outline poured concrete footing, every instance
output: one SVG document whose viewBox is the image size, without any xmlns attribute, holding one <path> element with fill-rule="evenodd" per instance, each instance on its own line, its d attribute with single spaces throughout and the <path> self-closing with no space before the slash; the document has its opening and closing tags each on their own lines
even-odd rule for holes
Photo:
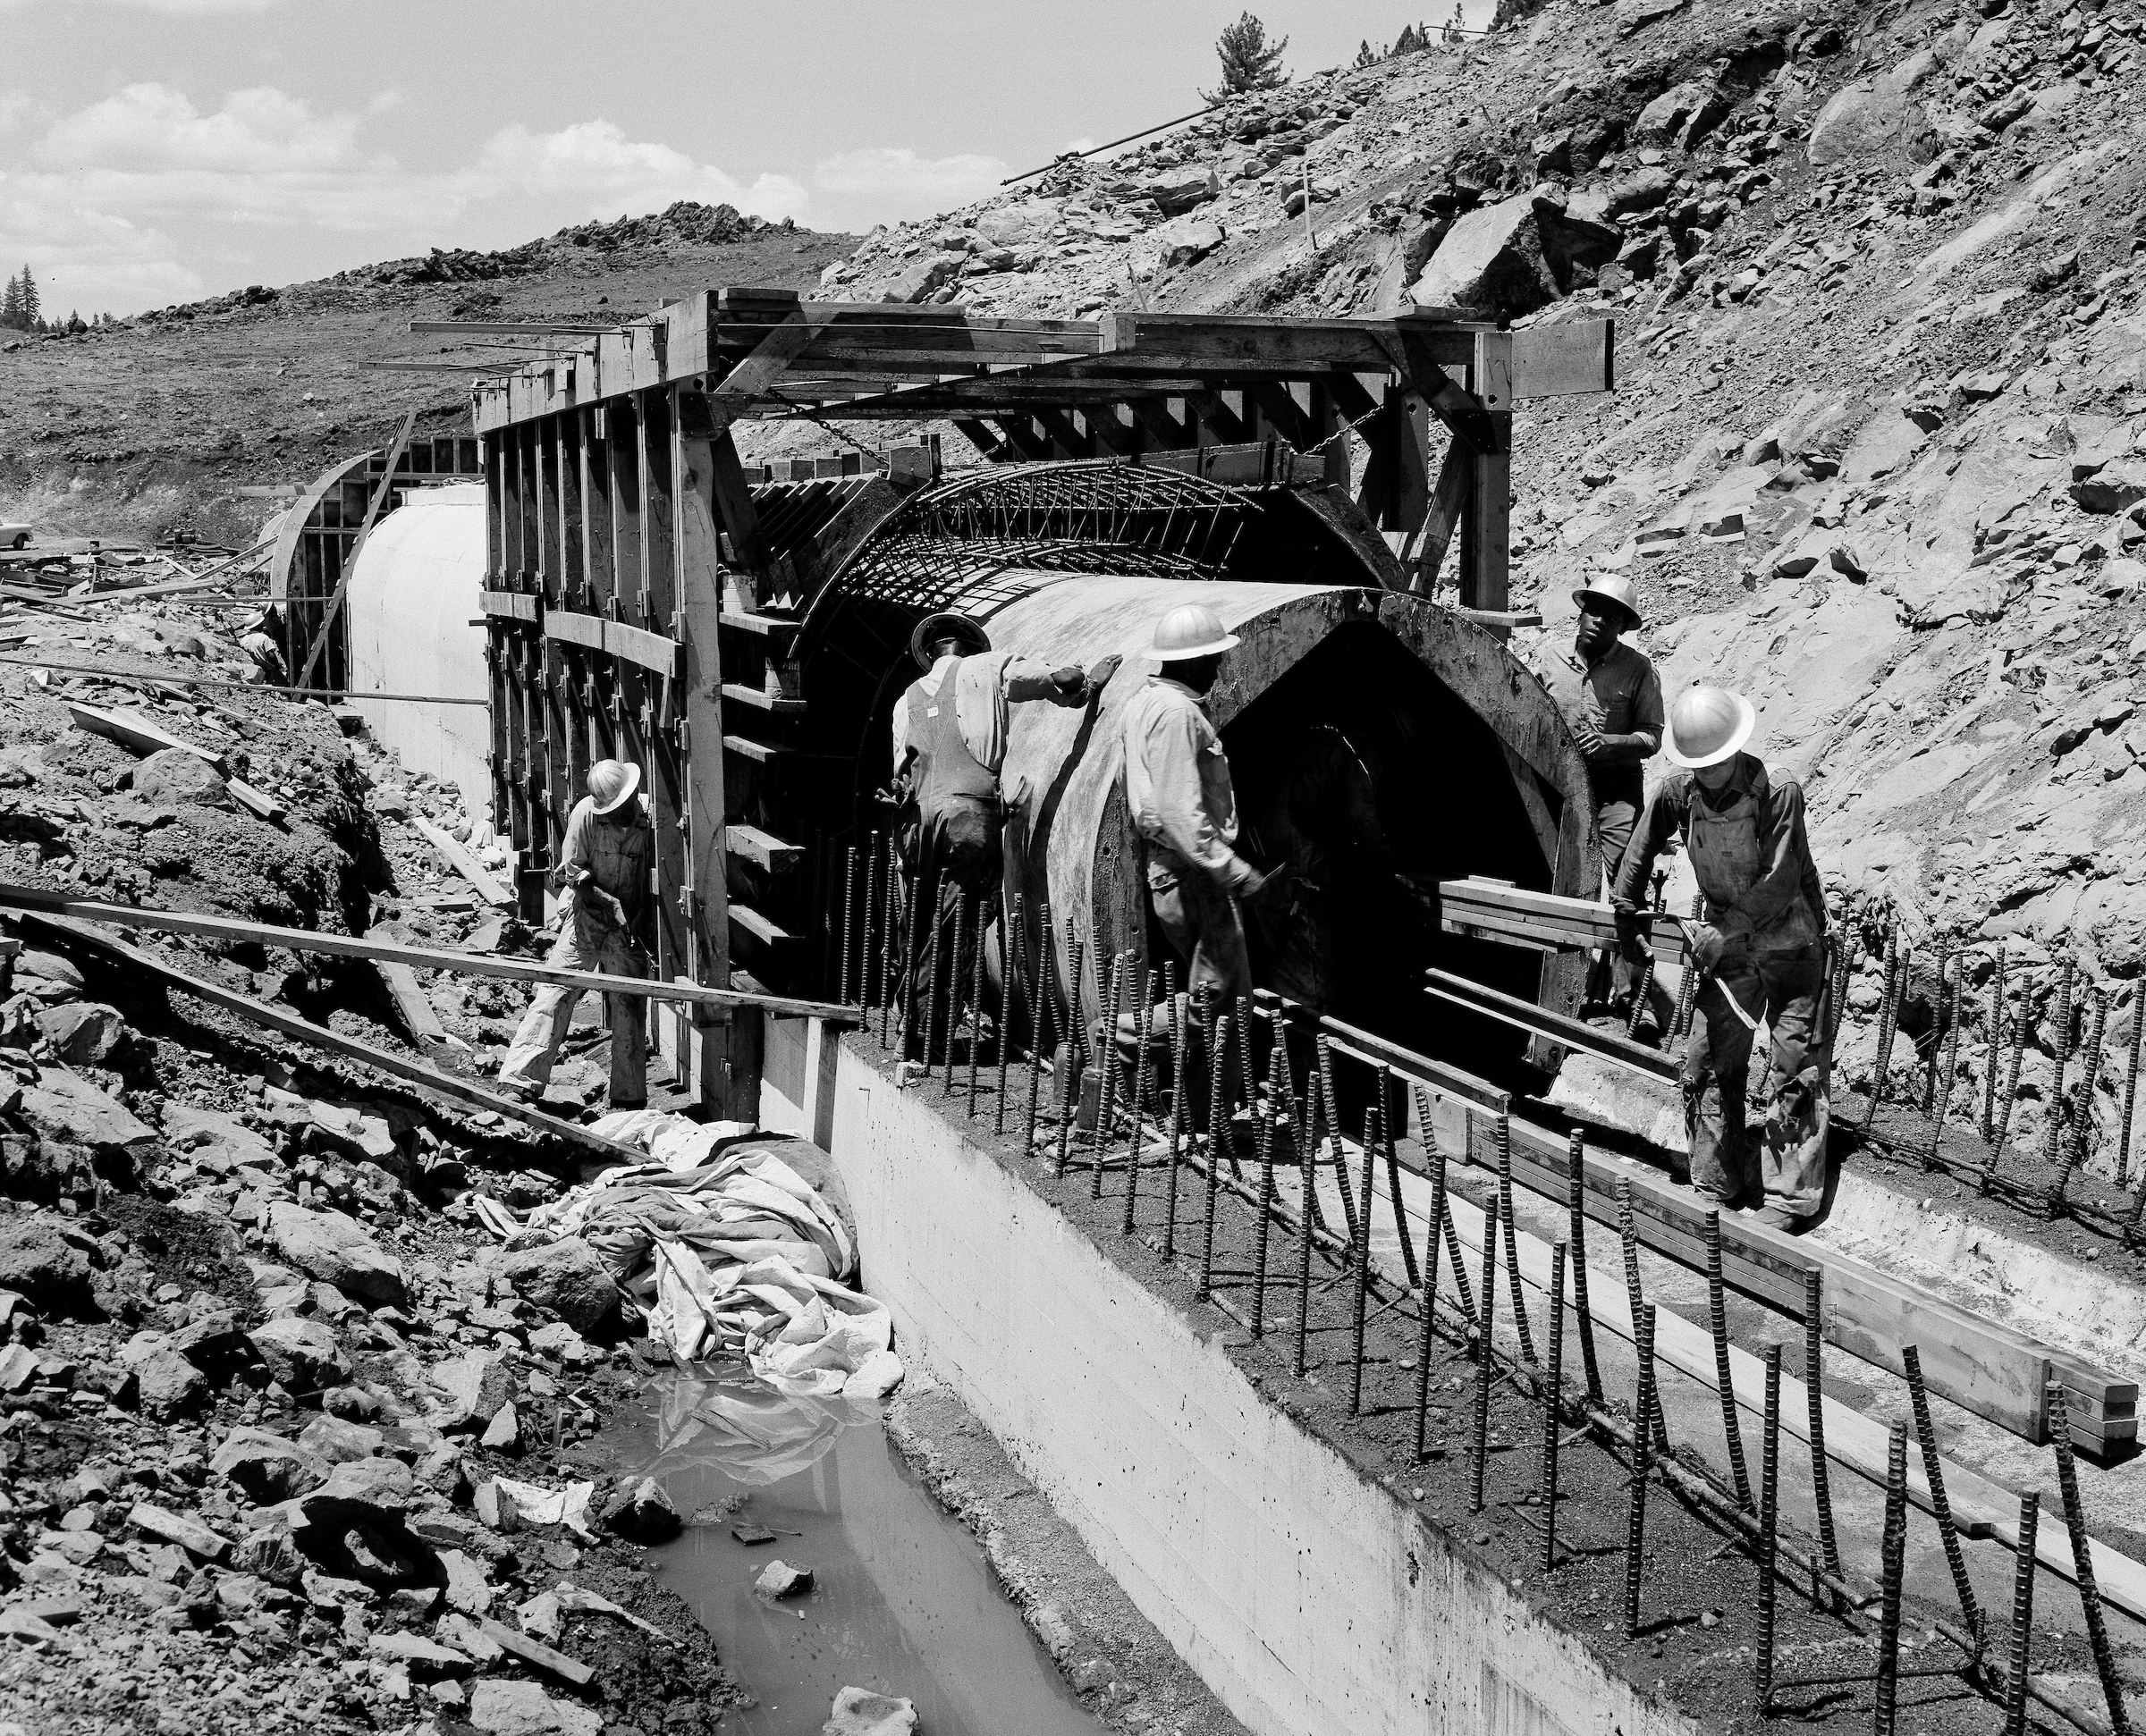
<svg viewBox="0 0 2146 1736">
<path fill-rule="evenodd" d="M 1211 1310 L 1187 1311 L 1153 1293 L 1028 1185 L 1025 1159 L 995 1150 L 918 1094 L 899 1091 L 861 1045 L 843 1043 L 834 1066 L 832 1149 L 856 1209 L 868 1289 L 892 1310 L 901 1351 L 923 1357 L 990 1428 L 1180 1654 L 1250 1729 L 1287 1736 L 1638 1736 L 1701 1728 L 1652 1702 L 1432 1524 L 1411 1502 L 1271 1402 L 1228 1354 Z"/>
</svg>

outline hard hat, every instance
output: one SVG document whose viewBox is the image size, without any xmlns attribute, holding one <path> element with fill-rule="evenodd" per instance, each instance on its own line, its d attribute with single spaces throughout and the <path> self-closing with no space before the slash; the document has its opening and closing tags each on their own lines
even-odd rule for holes
<svg viewBox="0 0 2146 1736">
<path fill-rule="evenodd" d="M 1227 632 L 1216 613 L 1201 603 L 1185 603 L 1167 612 L 1156 625 L 1149 654 L 1164 662 L 1216 655 L 1241 643 L 1238 636 Z"/>
<path fill-rule="evenodd" d="M 1665 755 L 1676 765 L 1692 770 L 1715 765 L 1734 756 L 1748 740 L 1755 723 L 1755 712 L 1750 702 L 1741 695 L 1716 687 L 1694 686 L 1677 697 L 1669 710 Z"/>
<path fill-rule="evenodd" d="M 241 633 L 249 634 L 265 631 L 270 625 L 271 618 L 267 610 L 258 610 L 245 618 L 241 626 Z"/>
<path fill-rule="evenodd" d="M 593 764 L 587 775 L 587 788 L 598 813 L 609 813 L 631 799 L 638 790 L 641 776 L 640 769 L 637 764 L 607 759 Z"/>
<path fill-rule="evenodd" d="M 919 668 L 928 671 L 933 664 L 932 648 L 940 642 L 950 639 L 966 641 L 972 653 L 989 652 L 992 645 L 981 624 L 959 612 L 942 611 L 926 616 L 913 631 L 909 653 Z"/>
<path fill-rule="evenodd" d="M 1601 603 L 1608 603 L 1624 614 L 1626 628 L 1636 628 L 1643 623 L 1636 605 L 1635 583 L 1629 578 L 1613 574 L 1599 573 L 1593 576 L 1584 586 L 1575 589 L 1571 594 L 1576 603 L 1585 611 L 1592 597 Z"/>
</svg>

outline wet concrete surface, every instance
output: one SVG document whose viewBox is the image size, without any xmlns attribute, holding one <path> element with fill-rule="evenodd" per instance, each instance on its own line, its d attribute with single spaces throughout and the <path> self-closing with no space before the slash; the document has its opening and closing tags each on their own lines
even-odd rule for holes
<svg viewBox="0 0 2146 1736">
<path fill-rule="evenodd" d="M 996 1583 L 981 1546 L 926 1490 L 886 1436 L 879 1404 L 781 1395 L 741 1371 L 720 1380 L 664 1373 L 606 1438 L 618 1470 L 658 1477 L 689 1523 L 681 1537 L 650 1554 L 656 1579 L 685 1601 L 715 1638 L 725 1663 L 758 1702 L 726 1715 L 725 1728 L 748 1736 L 817 1736 L 840 1689 L 854 1685 L 914 1700 L 921 1729 L 935 1736 L 993 1736 L 1014 1729 L 1037 1736 L 1092 1736 L 1098 1728 Z M 756 1593 L 754 1581 L 775 1559 L 814 1572 L 811 1591 L 776 1601 Z M 774 1532 L 773 1541 L 747 1546 L 732 1534 L 746 1526 Z"/>
</svg>

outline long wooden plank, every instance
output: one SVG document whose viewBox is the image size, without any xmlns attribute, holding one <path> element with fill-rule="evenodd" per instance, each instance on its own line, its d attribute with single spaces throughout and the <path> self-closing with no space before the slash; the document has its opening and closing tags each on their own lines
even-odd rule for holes
<svg viewBox="0 0 2146 1736">
<path fill-rule="evenodd" d="M 514 1119 L 538 1131 L 568 1141 L 613 1162 L 641 1162 L 646 1155 L 640 1149 L 598 1136 L 579 1125 L 553 1117 L 462 1078 L 343 1034 L 188 973 L 87 923 L 63 916 L 30 912 L 23 919 L 46 932 L 96 949 L 165 984 L 312 1046 L 346 1056 L 377 1070 L 410 1081 L 440 1097 Z"/>
<path fill-rule="evenodd" d="M 480 593 L 479 600 L 482 611 L 486 615 L 533 624 L 540 619 L 542 613 L 542 598 L 533 594 L 487 590 Z"/>
<path fill-rule="evenodd" d="M 1512 333 L 1511 394 L 1515 400 L 1610 392 L 1615 389 L 1615 323 L 1602 318 L 1532 326 Z"/>
<path fill-rule="evenodd" d="M 859 1008 L 832 1003 L 601 973 L 568 970 L 538 962 L 368 940 L 194 914 L 74 899 L 46 890 L 0 882 L 0 907 L 64 916 L 75 922 L 190 934 L 228 942 L 249 941 L 333 956 L 401 963 L 418 968 L 531 982 L 549 982 L 588 991 L 724 1007 L 746 1007 L 787 1017 L 820 1017 L 832 1022 L 854 1024 L 862 1018 Z"/>
<path fill-rule="evenodd" d="M 490 872 L 466 846 L 430 821 L 419 816 L 413 818 L 413 824 L 449 864 L 467 881 L 488 904 L 509 906 L 515 902 L 512 891 Z"/>
<path fill-rule="evenodd" d="M 411 1039 L 427 1049 L 449 1045 L 450 1037 L 410 965 L 400 962 L 378 959 L 373 961 L 374 968 Z"/>
<path fill-rule="evenodd" d="M 1678 1064 L 1671 1058 L 1610 1031 L 1603 1030 L 1440 970 L 1426 971 L 1428 990 L 1440 998 L 1569 1047 L 1583 1049 L 1644 1077 L 1674 1084 L 1679 1076 Z"/>
</svg>

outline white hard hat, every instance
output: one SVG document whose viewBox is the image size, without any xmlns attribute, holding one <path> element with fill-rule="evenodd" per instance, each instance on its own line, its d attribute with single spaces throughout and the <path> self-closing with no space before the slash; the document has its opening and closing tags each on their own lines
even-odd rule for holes
<svg viewBox="0 0 2146 1736">
<path fill-rule="evenodd" d="M 1573 599 L 1583 610 L 1586 609 L 1591 598 L 1611 604 L 1624 614 L 1626 628 L 1636 628 L 1643 623 L 1636 603 L 1635 581 L 1619 575 L 1599 573 L 1591 577 L 1586 584 L 1570 593 Z"/>
<path fill-rule="evenodd" d="M 1228 632 L 1214 611 L 1198 603 L 1184 603 L 1165 614 L 1156 627 L 1149 653 L 1162 662 L 1186 660 L 1221 653 L 1240 643 L 1239 637 Z"/>
<path fill-rule="evenodd" d="M 1691 769 L 1709 767 L 1731 758 L 1745 745 L 1755 725 L 1755 712 L 1750 702 L 1741 695 L 1719 687 L 1695 686 L 1679 695 L 1670 708 L 1664 753 L 1674 764 Z"/>
<path fill-rule="evenodd" d="M 609 813 L 632 798 L 638 790 L 641 776 L 639 766 L 632 763 L 607 759 L 592 765 L 587 777 L 587 788 L 598 813 Z"/>
</svg>

